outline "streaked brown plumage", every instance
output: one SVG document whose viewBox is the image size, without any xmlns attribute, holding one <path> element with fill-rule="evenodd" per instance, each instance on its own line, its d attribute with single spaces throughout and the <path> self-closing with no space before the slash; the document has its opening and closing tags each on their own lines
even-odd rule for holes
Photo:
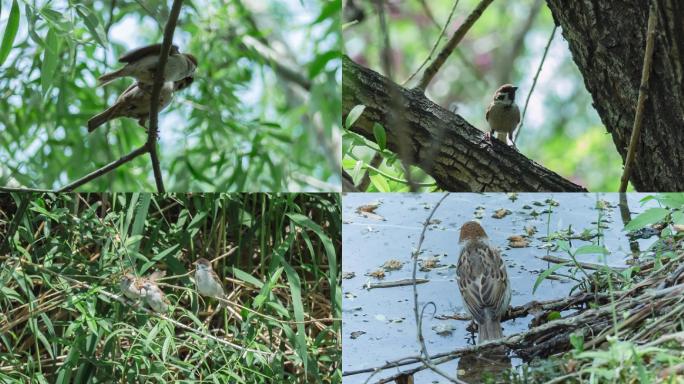
<svg viewBox="0 0 684 384">
<path fill-rule="evenodd" d="M 500 320 L 509 308 L 511 295 L 510 286 L 505 265 L 498 249 L 490 245 L 485 231 L 477 222 L 468 221 L 461 228 L 459 241 L 462 245 L 457 266 L 457 273 L 458 283 L 464 305 L 478 325 L 478 342 L 502 337 Z"/>
<path fill-rule="evenodd" d="M 486 119 L 490 127 L 490 131 L 485 134 L 488 141 L 492 132 L 496 134 L 497 139 L 507 143 L 507 137 L 512 141 L 512 134 L 520 121 L 520 112 L 518 107 L 515 103 L 515 93 L 518 88 L 510 84 L 505 84 L 498 88 L 493 97 L 493 99 L 486 111 Z"/>
<path fill-rule="evenodd" d="M 119 58 L 119 62 L 127 64 L 125 66 L 115 71 L 102 75 L 98 80 L 100 87 L 116 79 L 129 76 L 134 78 L 140 83 L 147 85 L 153 84 L 155 73 L 161 50 L 161 44 L 155 44 L 136 49 L 127 53 L 123 56 Z M 178 46 L 172 44 L 164 70 L 164 81 L 171 81 L 173 82 L 181 80 L 192 75 L 197 67 L 197 60 L 193 55 L 180 53 Z"/>
<path fill-rule="evenodd" d="M 118 97 L 116 102 L 110 107 L 101 113 L 88 120 L 88 131 L 91 132 L 100 126 L 111 120 L 121 117 L 128 117 L 138 119 L 140 126 L 145 126 L 146 121 L 149 116 L 150 110 L 151 86 L 146 86 L 139 83 L 135 83 L 130 86 Z M 159 110 L 161 111 L 170 104 L 174 92 L 188 87 L 194 80 L 191 76 L 174 83 L 170 82 L 166 82 L 162 87 L 160 94 L 160 103 Z"/>
</svg>

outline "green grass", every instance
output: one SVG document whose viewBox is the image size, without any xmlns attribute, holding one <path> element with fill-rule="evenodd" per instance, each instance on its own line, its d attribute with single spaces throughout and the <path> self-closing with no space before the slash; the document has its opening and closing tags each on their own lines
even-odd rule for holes
<svg viewBox="0 0 684 384">
<path fill-rule="evenodd" d="M 340 382 L 340 310 L 341 296 L 339 288 L 341 220 L 339 195 L 331 194 L 38 194 L 0 195 L 0 382 L 62 383 L 73 382 L 205 382 L 209 383 Z M 157 269 L 167 271 L 161 285 L 173 309 L 163 317 L 121 300 L 118 282 L 127 269 L 142 277 Z M 203 323 L 219 302 L 198 297 L 192 282 L 192 262 L 201 257 L 218 260 L 212 265 L 223 279 L 229 298 L 229 310 L 220 310 L 207 326 Z"/>
</svg>

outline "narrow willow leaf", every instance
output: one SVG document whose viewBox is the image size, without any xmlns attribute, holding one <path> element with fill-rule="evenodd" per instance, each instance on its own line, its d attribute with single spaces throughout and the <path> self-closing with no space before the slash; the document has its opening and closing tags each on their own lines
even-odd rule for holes
<svg viewBox="0 0 684 384">
<path fill-rule="evenodd" d="M 20 16 L 20 12 L 17 0 L 14 0 L 12 6 L 0 48 L 0 67 L 7 58 L 9 54 L 11 49 L 18 30 Z"/>
<path fill-rule="evenodd" d="M 82 17 L 86 26 L 90 32 L 93 37 L 101 46 L 106 48 L 105 45 L 107 38 L 103 27 L 100 23 L 97 17 L 90 9 L 83 5 L 77 3 L 76 8 L 77 13 Z"/>
<path fill-rule="evenodd" d="M 364 105 L 355 105 L 351 110 L 347 116 L 345 123 L 345 127 L 348 129 L 352 126 L 361 115 L 365 109 L 367 107 Z"/>
<path fill-rule="evenodd" d="M 41 70 L 41 86 L 44 97 L 55 79 L 56 70 L 58 62 L 59 48 L 59 42 L 58 37 L 53 28 L 50 28 L 47 33 L 46 42 Z"/>
</svg>

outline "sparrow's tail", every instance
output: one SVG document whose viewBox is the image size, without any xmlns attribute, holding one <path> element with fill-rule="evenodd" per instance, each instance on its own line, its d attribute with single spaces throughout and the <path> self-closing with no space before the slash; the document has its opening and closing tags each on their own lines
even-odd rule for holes
<svg viewBox="0 0 684 384">
<path fill-rule="evenodd" d="M 497 339 L 503 337 L 500 321 L 496 319 L 486 318 L 483 324 L 479 324 L 478 333 L 479 333 L 478 342 L 481 343 L 488 340 Z"/>
<path fill-rule="evenodd" d="M 100 126 L 113 119 L 117 117 L 116 110 L 112 108 L 108 108 L 108 109 L 101 113 L 90 118 L 87 123 L 89 132 L 93 131 Z"/>
<path fill-rule="evenodd" d="M 118 78 L 123 77 L 127 75 L 126 70 L 125 72 L 126 67 L 125 67 L 115 71 L 111 72 L 103 75 L 98 78 L 98 86 L 103 86 Z"/>
</svg>

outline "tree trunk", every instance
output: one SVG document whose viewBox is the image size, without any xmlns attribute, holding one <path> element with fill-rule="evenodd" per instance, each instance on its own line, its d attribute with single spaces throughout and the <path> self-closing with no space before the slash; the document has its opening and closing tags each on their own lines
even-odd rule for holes
<svg viewBox="0 0 684 384">
<path fill-rule="evenodd" d="M 598 1 L 594 0 L 546 0 L 555 20 L 561 27 L 563 35 L 569 44 L 572 55 L 584 78 L 584 82 L 593 99 L 594 105 L 624 161 L 626 157 L 635 114 L 646 42 L 646 30 L 649 9 L 647 0 Z M 655 47 L 640 138 L 630 180 L 637 191 L 684 191 L 684 3 L 680 0 L 657 0 L 659 8 L 656 27 Z"/>
<path fill-rule="evenodd" d="M 419 167 L 433 177 L 440 188 L 450 191 L 527 191 L 531 192 L 548 191 L 585 191 L 582 187 L 541 166 L 493 137 L 491 144 L 484 141 L 482 132 L 471 125 L 460 116 L 444 109 L 426 98 L 422 91 L 404 89 L 376 72 L 361 66 L 344 55 L 343 60 L 343 121 L 355 105 L 365 105 L 365 111 L 349 129 L 374 142 L 373 126 L 375 122 L 385 127 L 387 148 L 406 157 L 408 163 Z"/>
</svg>

